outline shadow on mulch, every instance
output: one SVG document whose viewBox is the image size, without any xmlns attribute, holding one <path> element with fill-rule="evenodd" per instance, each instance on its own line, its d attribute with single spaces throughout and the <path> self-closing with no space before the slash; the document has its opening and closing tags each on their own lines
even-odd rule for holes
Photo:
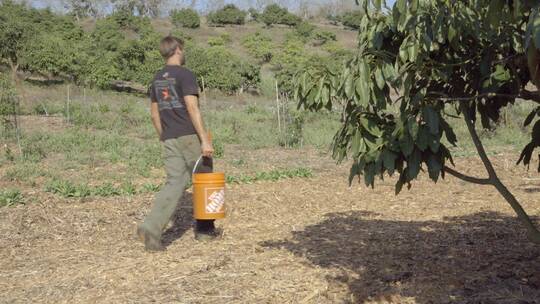
<svg viewBox="0 0 540 304">
<path fill-rule="evenodd" d="M 467 216 L 447 217 L 442 222 L 432 221 L 397 221 L 377 219 L 378 215 L 370 212 L 329 213 L 321 223 L 306 227 L 304 231 L 293 232 L 293 237 L 289 240 L 264 242 L 262 246 L 288 250 L 298 256 L 305 257 L 311 264 L 336 270 L 337 274 L 327 278 L 331 287 L 333 283 L 348 287 L 355 299 L 350 302 L 378 301 L 394 303 L 400 299 L 413 298 L 415 303 L 540 303 L 540 246 L 530 243 L 524 235 L 524 231 L 515 218 L 492 212 L 479 213 Z"/>
<path fill-rule="evenodd" d="M 168 247 L 174 242 L 179 239 L 188 231 L 193 228 L 194 218 L 193 220 L 192 194 L 186 192 L 182 198 L 179 202 L 178 206 L 172 220 L 173 224 L 171 227 L 164 232 L 162 238 L 163 246 Z"/>
</svg>

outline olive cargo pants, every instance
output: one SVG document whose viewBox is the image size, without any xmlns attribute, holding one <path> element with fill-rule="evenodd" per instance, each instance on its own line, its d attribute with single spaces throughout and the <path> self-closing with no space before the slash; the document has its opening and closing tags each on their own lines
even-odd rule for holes
<svg viewBox="0 0 540 304">
<path fill-rule="evenodd" d="M 163 160 L 167 177 L 164 186 L 156 196 L 151 210 L 145 219 L 143 225 L 149 230 L 156 235 L 160 235 L 172 217 L 179 201 L 181 199 L 188 184 L 191 179 L 193 169 L 197 161 L 201 154 L 201 148 L 199 139 L 197 135 L 190 135 L 177 138 L 165 140 L 163 144 Z"/>
</svg>

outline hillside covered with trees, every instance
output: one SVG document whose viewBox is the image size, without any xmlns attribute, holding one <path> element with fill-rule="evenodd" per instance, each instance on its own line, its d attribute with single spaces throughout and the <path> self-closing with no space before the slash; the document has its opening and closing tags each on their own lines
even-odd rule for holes
<svg viewBox="0 0 540 304">
<path fill-rule="evenodd" d="M 0 64 L 14 74 L 21 73 L 34 76 L 38 75 L 48 81 L 69 81 L 79 85 L 103 89 L 128 88 L 143 91 L 154 73 L 163 63 L 156 46 L 162 36 L 171 34 L 185 39 L 188 57 L 186 65 L 197 74 L 206 88 L 215 89 L 228 93 L 250 90 L 259 90 L 273 86 L 273 78 L 277 80 L 286 93 L 295 72 L 314 63 L 332 66 L 349 56 L 356 43 L 356 33 L 350 30 L 355 26 L 337 24 L 338 17 L 328 19 L 323 23 L 306 20 L 278 5 L 272 4 L 258 10 L 254 8 L 243 10 L 232 4 L 216 8 L 204 16 L 190 7 L 173 8 L 165 13 L 159 6 L 159 1 L 117 1 L 108 14 L 98 9 L 96 1 L 69 1 L 65 13 L 54 12 L 49 9 L 37 9 L 8 0 L 0 3 L 0 22 L 4 25 L 0 30 Z M 260 72 L 267 75 L 266 84 Z"/>
</svg>

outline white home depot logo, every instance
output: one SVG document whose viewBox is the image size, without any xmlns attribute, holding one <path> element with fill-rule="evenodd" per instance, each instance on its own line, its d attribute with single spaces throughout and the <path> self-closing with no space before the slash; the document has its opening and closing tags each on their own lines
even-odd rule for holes
<svg viewBox="0 0 540 304">
<path fill-rule="evenodd" d="M 215 189 L 206 189 L 207 193 L 210 191 L 213 191 L 211 195 L 207 195 L 206 206 L 206 212 L 209 213 L 222 213 L 224 212 L 225 196 L 225 192 L 223 188 L 217 188 Z"/>
</svg>

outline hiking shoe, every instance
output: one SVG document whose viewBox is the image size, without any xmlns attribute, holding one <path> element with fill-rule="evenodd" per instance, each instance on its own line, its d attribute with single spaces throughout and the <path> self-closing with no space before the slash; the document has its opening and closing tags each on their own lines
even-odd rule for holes
<svg viewBox="0 0 540 304">
<path fill-rule="evenodd" d="M 195 239 L 199 241 L 210 241 L 218 239 L 220 236 L 221 238 L 221 231 L 220 231 L 217 229 L 210 229 L 212 230 L 199 231 L 195 230 Z"/>
<path fill-rule="evenodd" d="M 138 226 L 137 230 L 137 234 L 139 238 L 145 245 L 145 249 L 148 251 L 161 251 L 165 250 L 161 242 L 161 237 L 157 236 L 152 233 L 145 227 L 142 224 Z"/>
</svg>

